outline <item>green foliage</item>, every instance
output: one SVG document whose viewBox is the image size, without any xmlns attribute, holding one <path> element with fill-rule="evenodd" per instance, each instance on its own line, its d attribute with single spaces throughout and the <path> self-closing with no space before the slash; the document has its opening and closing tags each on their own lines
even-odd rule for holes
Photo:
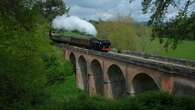
<svg viewBox="0 0 195 110">
<path fill-rule="evenodd" d="M 57 15 L 61 15 L 66 13 L 70 10 L 68 9 L 67 9 L 63 0 L 46 0 L 46 2 L 45 3 L 41 3 L 43 13 L 46 17 L 46 18 L 50 20 L 48 21 L 52 21 Z"/>
<path fill-rule="evenodd" d="M 97 38 L 108 39 L 112 42 L 112 47 L 119 49 L 119 50 L 130 49 L 132 50 L 136 48 L 134 47 L 133 47 L 134 42 L 134 38 L 135 34 L 133 30 L 129 24 L 122 23 L 118 22 L 113 22 L 109 21 L 111 22 L 101 22 L 97 24 L 96 23 L 96 27 L 99 33 Z"/>
<path fill-rule="evenodd" d="M 116 108 L 118 103 L 110 100 L 102 99 L 104 98 L 92 97 L 92 98 L 83 94 L 76 98 L 72 98 L 65 101 L 64 106 L 64 110 L 117 110 L 117 108 Z"/>
<path fill-rule="evenodd" d="M 153 38 L 159 38 L 160 43 L 163 44 L 164 48 L 169 49 L 169 48 L 176 49 L 177 45 L 180 40 L 190 39 L 190 40 L 194 39 L 194 19 L 195 21 L 194 16 L 192 13 L 192 16 L 188 18 L 187 16 L 191 14 L 191 9 L 193 13 L 195 11 L 194 10 L 188 7 L 194 6 L 195 2 L 194 0 L 187 0 L 183 2 L 182 0 L 182 2 L 179 0 L 142 0 L 143 13 L 146 14 L 151 14 L 151 19 L 149 20 L 149 24 L 152 24 L 153 28 Z M 170 7 L 174 7 L 174 8 L 178 9 L 178 12 L 174 18 L 173 17 L 171 21 L 168 21 L 166 16 Z M 169 39 L 163 40 L 163 39 L 165 37 Z M 129 0 L 131 1 L 130 3 L 135 0 Z"/>
<path fill-rule="evenodd" d="M 193 97 L 177 97 L 170 95 L 166 93 L 152 92 L 148 92 L 135 97 L 130 97 L 116 101 L 112 100 L 108 100 L 100 98 L 95 97 L 91 98 L 87 96 L 83 95 L 77 98 L 73 98 L 65 101 L 65 103 L 64 110 L 193 110 L 195 106 L 195 98 Z"/>
<path fill-rule="evenodd" d="M 2 0 L 0 4 L 0 11 L 1 21 L 2 19 L 5 23 L 4 26 L 14 26 L 10 29 L 13 29 L 19 26 L 19 27 L 23 28 L 28 31 L 32 31 L 32 30 L 35 26 L 34 21 L 37 17 L 37 9 L 34 8 L 33 5 L 35 3 L 30 0 Z M 18 22 L 17 24 L 16 26 L 16 22 Z M 3 25 L 2 23 L 1 25 Z"/>
<path fill-rule="evenodd" d="M 174 49 L 177 47 L 177 43 L 182 40 L 195 40 L 195 31 L 194 33 L 195 25 L 195 13 L 193 13 L 190 17 L 184 16 L 186 17 L 179 17 L 170 21 L 157 26 L 153 29 L 154 32 L 153 37 L 161 36 L 160 37 L 159 39 L 162 44 L 163 42 L 163 46 L 166 48 L 170 48 L 169 46 Z M 164 39 L 162 38 L 167 38 L 169 39 Z"/>
<path fill-rule="evenodd" d="M 50 41 L 48 37 L 49 28 L 47 20 L 40 14 L 39 9 L 35 8 L 34 1 L 31 5 L 31 2 L 26 0 L 5 0 L 0 2 L 0 9 L 0 51 L 1 49 L 0 56 L 0 110 L 25 110 L 38 109 L 41 107 L 45 108 L 50 105 L 47 103 L 55 102 L 55 99 L 51 99 L 50 97 L 58 97 L 54 93 L 50 93 L 47 89 L 55 85 L 57 86 L 64 83 L 66 74 L 71 74 L 72 72 L 71 68 L 67 62 L 62 59 L 62 55 L 57 49 L 50 45 Z M 30 5 L 33 7 L 25 7 Z"/>
<path fill-rule="evenodd" d="M 140 103 L 139 104 L 141 107 L 142 108 L 146 110 L 152 109 L 153 110 L 193 110 L 193 108 L 195 103 L 195 99 L 194 97 L 190 98 L 192 97 L 177 97 L 170 95 L 166 93 L 151 92 L 147 92 L 149 93 L 143 94 L 135 98 L 136 101 Z"/>
<path fill-rule="evenodd" d="M 128 32 L 130 31 L 126 29 L 126 24 L 125 26 L 123 21 L 122 23 L 119 19 L 119 21 L 105 22 L 107 21 L 95 23 L 95 25 L 99 33 L 98 34 L 98 38 L 107 39 L 111 40 L 112 42 L 112 47 L 114 48 L 118 48 L 122 50 L 127 50 L 131 51 L 142 52 L 150 54 L 165 56 L 170 57 L 186 59 L 191 60 L 195 60 L 195 53 L 194 55 L 195 47 L 195 42 L 193 41 L 185 40 L 176 42 L 178 43 L 176 50 L 169 47 L 169 49 L 168 50 L 162 46 L 165 46 L 161 44 L 158 39 L 151 40 L 152 32 L 152 27 L 137 23 L 128 23 L 128 27 L 127 28 L 130 29 L 130 27 L 135 35 L 130 35 L 132 34 Z M 115 26 L 112 25 L 116 23 L 114 22 L 116 22 L 121 25 L 117 25 L 118 30 L 114 30 L 111 28 Z M 187 28 L 194 25 L 193 24 L 192 22 L 188 24 L 191 26 L 189 26 L 182 30 L 186 31 L 194 28 Z M 127 36 L 122 36 L 122 39 L 120 35 L 121 34 L 114 34 L 118 32 L 118 33 L 125 32 L 123 33 L 128 33 Z M 161 40 L 163 39 L 165 42 L 163 43 L 164 45 L 166 41 L 168 41 L 171 39 L 168 39 L 164 36 L 165 38 L 162 37 Z M 158 35 L 166 35 L 167 32 L 162 33 Z M 190 32 L 193 34 L 194 31 L 187 31 Z M 127 46 L 129 41 L 130 44 L 129 47 Z M 120 30 L 120 29 L 124 29 L 126 30 L 120 31 Z"/>
<path fill-rule="evenodd" d="M 53 85 L 49 86 L 48 85 L 46 89 L 45 87 L 45 90 L 47 93 L 49 97 L 45 98 L 45 102 L 46 101 L 44 104 L 40 104 L 40 110 L 64 110 L 64 103 L 68 100 L 75 99 L 83 95 L 84 95 L 86 94 L 82 91 L 76 88 L 76 84 L 75 77 L 74 75 L 70 75 L 65 77 L 65 81 L 57 84 L 57 83 Z M 69 67 L 69 64 L 66 64 L 67 67 Z"/>
<path fill-rule="evenodd" d="M 180 0 L 142 0 L 142 9 L 144 14 L 149 13 L 151 13 L 151 16 L 150 23 L 154 24 L 158 24 L 162 22 L 164 19 L 168 11 L 167 10 L 171 7 L 176 7 L 174 8 L 178 9 L 178 14 L 180 14 L 182 16 L 187 15 L 189 7 L 194 5 L 195 3 L 195 1 L 193 0 L 187 0 L 184 2 L 180 2 Z M 130 0 L 130 3 L 134 1 L 136 0 Z M 180 7 L 182 6 L 182 8 L 178 8 Z"/>
</svg>

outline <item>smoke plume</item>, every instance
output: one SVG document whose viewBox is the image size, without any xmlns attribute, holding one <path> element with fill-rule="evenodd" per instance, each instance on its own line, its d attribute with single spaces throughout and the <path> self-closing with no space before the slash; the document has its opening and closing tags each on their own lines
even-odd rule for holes
<svg viewBox="0 0 195 110">
<path fill-rule="evenodd" d="M 64 14 L 65 15 L 59 16 L 58 16 L 54 19 L 52 23 L 52 27 L 55 29 L 61 29 L 69 31 L 79 31 L 79 32 L 94 36 L 98 35 L 97 34 L 96 28 L 90 23 L 87 21 L 83 20 L 78 17 L 74 16 L 68 16 Z"/>
</svg>

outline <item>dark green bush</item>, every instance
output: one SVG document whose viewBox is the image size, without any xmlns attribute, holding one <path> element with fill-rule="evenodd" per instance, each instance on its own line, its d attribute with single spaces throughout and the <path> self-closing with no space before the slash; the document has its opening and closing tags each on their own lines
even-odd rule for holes
<svg viewBox="0 0 195 110">
<path fill-rule="evenodd" d="M 177 97 L 166 93 L 152 92 L 148 92 L 135 97 L 129 97 L 124 99 L 118 100 L 108 100 L 96 97 L 91 98 L 87 96 L 84 96 L 77 98 L 66 100 L 64 107 L 64 110 L 194 110 L 195 104 L 195 97 Z"/>
</svg>

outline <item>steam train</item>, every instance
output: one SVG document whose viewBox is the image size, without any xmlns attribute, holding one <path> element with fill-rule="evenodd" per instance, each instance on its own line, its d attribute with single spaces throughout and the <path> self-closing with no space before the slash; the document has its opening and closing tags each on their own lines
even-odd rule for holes
<svg viewBox="0 0 195 110">
<path fill-rule="evenodd" d="M 59 34 L 55 33 L 50 33 L 50 38 L 55 42 L 59 43 L 63 43 L 71 45 L 80 47 L 94 50 L 98 51 L 107 52 L 111 51 L 111 42 L 108 40 L 100 40 L 96 38 L 92 37 L 79 37 L 67 36 L 63 36 Z"/>
</svg>

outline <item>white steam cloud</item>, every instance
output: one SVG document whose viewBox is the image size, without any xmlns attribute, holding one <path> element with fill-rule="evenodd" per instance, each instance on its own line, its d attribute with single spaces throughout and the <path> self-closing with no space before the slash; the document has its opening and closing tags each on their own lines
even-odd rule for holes
<svg viewBox="0 0 195 110">
<path fill-rule="evenodd" d="M 55 29 L 61 29 L 69 31 L 79 31 L 79 32 L 94 36 L 98 35 L 97 34 L 96 28 L 90 23 L 87 21 L 83 20 L 78 17 L 74 16 L 68 16 L 65 14 L 61 16 L 58 16 L 54 19 L 52 23 L 52 27 Z"/>
</svg>

